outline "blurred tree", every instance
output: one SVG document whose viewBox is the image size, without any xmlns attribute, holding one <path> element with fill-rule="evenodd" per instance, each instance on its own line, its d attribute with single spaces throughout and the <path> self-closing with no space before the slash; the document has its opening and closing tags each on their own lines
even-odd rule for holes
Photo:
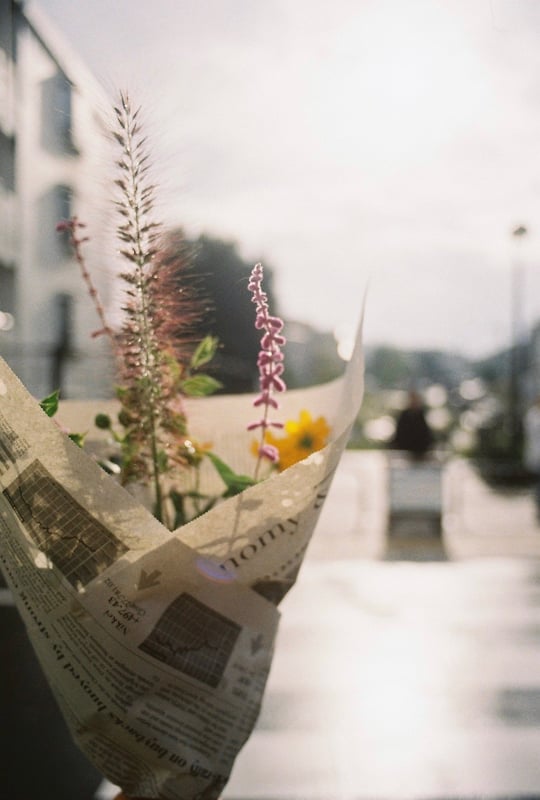
<svg viewBox="0 0 540 800">
<path fill-rule="evenodd" d="M 287 321 L 285 327 L 287 342 L 285 349 L 285 371 L 284 375 L 288 388 L 293 389 L 328 382 L 342 374 L 345 362 L 339 357 L 336 340 L 332 333 L 325 331 L 321 331 L 305 323 L 294 321 Z"/>
<path fill-rule="evenodd" d="M 222 382 L 224 392 L 233 393 L 254 391 L 257 387 L 258 370 L 256 365 L 260 342 L 260 332 L 254 328 L 255 312 L 247 286 L 249 276 L 255 262 L 247 262 L 239 255 L 236 243 L 202 234 L 195 240 L 186 239 L 181 229 L 175 229 L 167 235 L 167 248 L 173 257 L 180 255 L 179 264 L 187 257 L 187 270 L 191 277 L 198 295 L 208 308 L 199 335 L 211 334 L 219 339 L 220 347 L 208 370 L 216 378 Z M 272 286 L 273 280 L 272 270 L 265 264 L 263 289 L 267 292 L 272 313 L 278 313 Z"/>
<path fill-rule="evenodd" d="M 420 386 L 439 382 L 448 388 L 452 388 L 462 380 L 473 375 L 469 361 L 458 354 L 444 351 L 430 350 L 405 350 L 386 345 L 366 347 L 366 371 L 369 377 L 374 380 L 379 388 L 396 388 L 408 390 L 412 385 Z"/>
<path fill-rule="evenodd" d="M 410 381 L 410 365 L 406 353 L 397 348 L 389 346 L 378 346 L 367 353 L 366 364 L 366 368 L 368 373 L 375 377 L 378 385 L 385 388 L 393 388 L 405 385 Z"/>
</svg>

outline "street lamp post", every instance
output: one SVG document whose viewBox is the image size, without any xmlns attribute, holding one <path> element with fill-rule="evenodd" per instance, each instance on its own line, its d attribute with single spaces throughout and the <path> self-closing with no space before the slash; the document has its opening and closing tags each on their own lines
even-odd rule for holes
<svg viewBox="0 0 540 800">
<path fill-rule="evenodd" d="M 522 301 L 523 266 L 520 258 L 515 257 L 511 275 L 511 339 L 510 346 L 508 414 L 509 420 L 510 450 L 513 456 L 519 454 L 522 434 L 521 380 L 522 376 L 521 341 Z M 520 225 L 512 231 L 513 238 L 518 241 L 523 240 L 528 233 L 526 226 Z"/>
</svg>

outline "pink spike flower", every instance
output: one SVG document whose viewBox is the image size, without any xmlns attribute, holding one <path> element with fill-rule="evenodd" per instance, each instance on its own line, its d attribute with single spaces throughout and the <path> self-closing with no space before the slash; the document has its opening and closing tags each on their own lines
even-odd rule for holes
<svg viewBox="0 0 540 800">
<path fill-rule="evenodd" d="M 258 263 L 253 267 L 248 284 L 248 289 L 252 294 L 252 301 L 256 306 L 255 329 L 263 331 L 260 343 L 260 350 L 257 362 L 259 373 L 259 382 L 260 392 L 254 401 L 254 407 L 262 407 L 263 415 L 259 420 L 248 425 L 248 430 L 261 429 L 261 437 L 255 474 L 257 474 L 261 459 L 266 459 L 276 463 L 279 455 L 276 448 L 265 443 L 265 434 L 268 427 L 283 428 L 283 423 L 273 421 L 269 419 L 270 408 L 279 409 L 279 404 L 273 394 L 283 392 L 286 388 L 282 375 L 284 371 L 282 347 L 286 341 L 282 331 L 284 325 L 283 320 L 278 317 L 270 315 L 267 294 L 262 290 L 263 268 L 262 264 Z"/>
</svg>

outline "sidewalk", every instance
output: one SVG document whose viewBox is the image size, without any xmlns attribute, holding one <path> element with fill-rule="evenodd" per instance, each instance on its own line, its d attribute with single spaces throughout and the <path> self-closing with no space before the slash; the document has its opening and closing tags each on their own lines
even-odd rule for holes
<svg viewBox="0 0 540 800">
<path fill-rule="evenodd" d="M 430 518 L 412 515 L 408 522 L 400 523 L 389 530 L 390 501 L 389 455 L 382 451 L 346 451 L 335 477 L 309 551 L 310 559 L 318 559 L 407 557 L 422 560 L 423 555 L 456 559 L 487 557 L 522 557 L 540 558 L 540 527 L 537 522 L 532 490 L 495 490 L 486 485 L 469 461 L 451 458 L 443 467 L 441 475 L 442 517 L 439 540 Z M 405 505 L 414 507 L 415 499 L 411 498 Z M 430 498 L 422 501 L 428 508 L 432 502 Z M 419 491 L 426 491 L 420 482 Z"/>
<path fill-rule="evenodd" d="M 540 798 L 540 607 L 537 601 L 540 582 L 540 565 L 533 560 L 477 559 L 458 562 L 394 563 L 359 560 L 328 562 L 308 560 L 285 602 L 275 657 L 258 725 L 237 761 L 223 800 L 396 800 Z"/>
<path fill-rule="evenodd" d="M 450 462 L 443 476 L 443 529 L 437 546 L 431 530 L 423 535 L 426 547 L 440 550 L 442 557 L 415 564 L 422 537 L 413 527 L 393 543 L 405 560 L 389 562 L 386 532 L 389 511 L 387 461 L 384 453 L 346 453 L 297 582 L 284 602 L 280 635 L 259 723 L 237 762 L 223 800 L 411 800 L 540 798 L 540 559 L 540 540 L 530 494 L 489 491 L 467 462 Z M 448 553 L 457 560 L 443 560 Z"/>
<path fill-rule="evenodd" d="M 457 559 L 483 556 L 492 557 L 540 557 L 540 527 L 538 523 L 532 489 L 493 489 L 488 486 L 469 462 L 462 460 L 454 460 L 447 467 L 443 489 L 444 518 L 443 522 L 445 542 L 449 556 Z"/>
</svg>

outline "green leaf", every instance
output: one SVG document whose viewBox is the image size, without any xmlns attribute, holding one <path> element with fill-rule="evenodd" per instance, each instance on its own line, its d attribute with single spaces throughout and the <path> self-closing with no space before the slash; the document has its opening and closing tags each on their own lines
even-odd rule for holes
<svg viewBox="0 0 540 800">
<path fill-rule="evenodd" d="M 117 420 L 123 428 L 128 428 L 132 425 L 135 420 L 128 411 L 123 407 L 118 414 Z"/>
<path fill-rule="evenodd" d="M 208 375 L 204 374 L 199 374 L 186 379 L 181 384 L 181 388 L 185 395 L 196 397 L 203 397 L 213 393 L 222 387 L 222 385 L 219 381 Z"/>
<path fill-rule="evenodd" d="M 173 525 L 175 529 L 185 524 L 188 520 L 185 509 L 184 496 L 185 495 L 173 489 L 169 492 L 169 496 L 172 502 L 175 514 Z"/>
<path fill-rule="evenodd" d="M 222 496 L 226 498 L 234 496 L 242 492 L 247 488 L 256 484 L 257 480 L 249 476 L 235 473 L 229 466 L 213 453 L 209 452 L 206 455 L 210 460 L 228 489 Z"/>
<path fill-rule="evenodd" d="M 102 413 L 98 413 L 95 417 L 94 422 L 95 425 L 98 429 L 107 430 L 111 428 L 111 418 L 106 414 Z"/>
<path fill-rule="evenodd" d="M 81 448 L 84 446 L 84 445 L 86 434 L 75 433 L 71 433 L 68 438 Z"/>
<path fill-rule="evenodd" d="M 55 391 L 40 401 L 40 407 L 49 417 L 53 417 L 56 413 L 58 409 L 59 401 L 59 390 L 55 390 Z"/>
<path fill-rule="evenodd" d="M 190 360 L 190 365 L 192 369 L 197 369 L 212 360 L 216 352 L 219 342 L 218 338 L 208 335 L 198 345 Z"/>
</svg>

